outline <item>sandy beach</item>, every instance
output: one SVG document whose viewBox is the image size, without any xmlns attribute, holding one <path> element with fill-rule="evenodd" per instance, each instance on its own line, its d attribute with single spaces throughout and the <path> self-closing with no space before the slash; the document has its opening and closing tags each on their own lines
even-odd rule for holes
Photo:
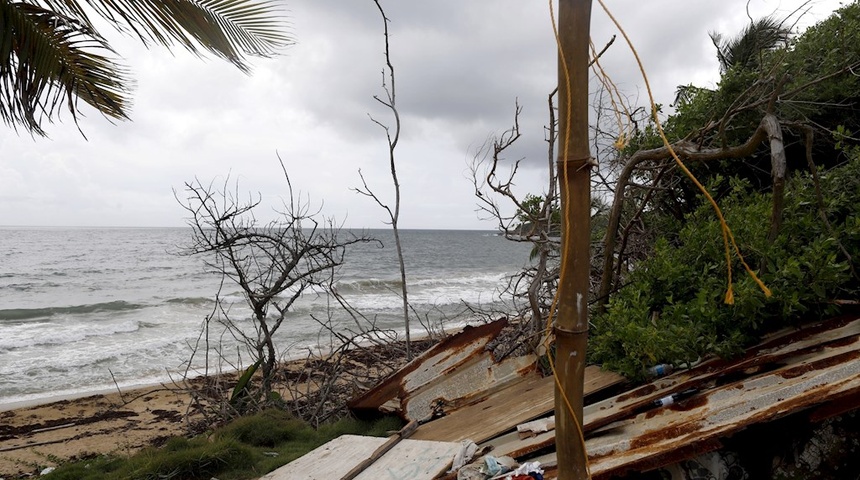
<svg viewBox="0 0 860 480">
<path fill-rule="evenodd" d="M 148 386 L 121 391 L 102 392 L 87 396 L 27 405 L 5 410 L 0 406 L 0 479 L 28 478 L 59 462 L 108 454 L 129 455 L 151 445 L 160 445 L 168 438 L 199 430 L 204 415 L 192 407 L 192 396 L 186 386 L 201 382 L 200 377 L 186 385 L 174 384 Z M 350 350 L 339 362 L 338 383 L 344 386 L 343 392 L 349 395 L 369 386 L 368 380 L 377 380 L 405 364 L 402 343 L 393 343 Z M 283 392 L 306 392 L 314 388 L 313 381 L 321 376 L 331 364 L 316 358 L 302 358 L 284 364 L 284 380 L 289 383 L 275 388 Z M 413 349 L 419 353 L 433 344 L 432 340 L 413 341 Z M 236 378 L 235 374 L 225 374 L 217 378 L 228 385 Z"/>
<path fill-rule="evenodd" d="M 191 397 L 179 390 L 156 386 L 126 391 L 95 395 L 18 408 L 0 412 L 0 478 L 6 479 L 36 473 L 60 460 L 80 458 L 109 453 L 132 453 L 148 445 L 158 444 L 160 440 L 186 432 L 186 415 Z M 188 419 L 194 420 L 193 413 Z"/>
</svg>

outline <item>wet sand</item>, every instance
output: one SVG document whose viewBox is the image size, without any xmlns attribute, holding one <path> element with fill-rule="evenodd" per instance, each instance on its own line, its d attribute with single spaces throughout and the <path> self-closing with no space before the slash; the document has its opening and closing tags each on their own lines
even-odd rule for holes
<svg viewBox="0 0 860 480">
<path fill-rule="evenodd" d="M 26 478 L 62 461 L 87 458 L 103 454 L 132 454 L 147 446 L 161 444 L 171 437 L 201 430 L 202 414 L 192 407 L 192 397 L 186 385 L 170 384 L 136 388 L 122 391 L 99 392 L 88 396 L 51 401 L 47 399 L 39 404 L 30 403 L 10 410 L 0 406 L 0 479 Z M 339 380 L 348 385 L 355 385 L 362 379 L 364 389 L 406 363 L 400 341 L 391 344 L 353 350 L 338 364 L 341 368 Z M 328 364 L 317 357 L 288 361 L 284 366 L 284 377 L 295 392 L 313 390 L 313 381 Z M 434 342 L 425 339 L 412 344 L 417 353 L 427 348 Z M 226 385 L 235 381 L 236 374 L 225 374 L 217 378 Z M 189 383 L 202 382 L 202 377 Z M 347 390 L 347 395 L 358 392 Z"/>
<path fill-rule="evenodd" d="M 125 391 L 121 396 L 118 392 L 99 394 L 38 405 L 33 405 L 0 412 L 0 478 L 14 478 L 21 475 L 37 473 L 60 460 L 80 458 L 107 453 L 132 453 L 148 445 L 157 444 L 161 440 L 186 432 L 186 415 L 191 398 L 188 393 L 160 386 Z M 193 413 L 187 420 L 195 421 Z"/>
</svg>

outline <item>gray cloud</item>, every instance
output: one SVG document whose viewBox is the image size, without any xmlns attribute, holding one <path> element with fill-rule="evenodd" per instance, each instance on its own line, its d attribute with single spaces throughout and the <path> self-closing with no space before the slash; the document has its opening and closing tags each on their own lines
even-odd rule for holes
<svg viewBox="0 0 860 480">
<path fill-rule="evenodd" d="M 17 225 L 181 225 L 183 213 L 173 198 L 173 191 L 195 176 L 205 181 L 230 175 L 249 191 L 259 191 L 274 204 L 285 189 L 275 152 L 283 158 L 296 187 L 349 226 L 383 227 L 379 207 L 349 190 L 359 184 L 359 167 L 380 195 L 391 198 L 384 133 L 367 115 L 391 125 L 389 113 L 372 98 L 382 91 L 383 45 L 382 22 L 371 0 L 290 0 L 286 3 L 297 43 L 277 59 L 255 61 L 251 77 L 216 59 L 199 59 L 183 51 L 147 50 L 126 37 L 116 37 L 115 44 L 137 77 L 133 121 L 112 125 L 96 113 L 89 113 L 80 124 L 90 141 L 82 139 L 66 114 L 62 122 L 48 127 L 51 139 L 34 139 L 7 128 L 0 130 L 0 223 Z M 515 0 L 384 1 L 390 21 L 392 57 L 397 75 L 397 99 L 403 122 L 403 139 L 397 155 L 404 190 L 403 227 L 493 228 L 493 224 L 477 221 L 466 165 L 489 135 L 501 133 L 512 124 L 515 100 L 522 106 L 522 140 L 508 155 L 509 160 L 526 159 L 518 185 L 522 192 L 544 190 L 546 155 L 543 127 L 548 122 L 546 96 L 556 84 L 556 53 L 547 3 Z M 668 105 L 678 84 L 693 83 L 706 86 L 717 79 L 717 64 L 707 31 L 737 32 L 746 21 L 746 1 L 654 0 L 648 2 L 608 1 L 635 44 L 649 74 L 658 101 Z M 644 84 L 620 35 L 601 63 L 624 93 L 645 104 Z M 599 49 L 616 31 L 596 2 L 593 8 L 592 36 Z M 791 12 L 802 0 L 753 0 L 753 15 Z M 839 2 L 816 1 L 806 24 L 825 17 Z"/>
</svg>

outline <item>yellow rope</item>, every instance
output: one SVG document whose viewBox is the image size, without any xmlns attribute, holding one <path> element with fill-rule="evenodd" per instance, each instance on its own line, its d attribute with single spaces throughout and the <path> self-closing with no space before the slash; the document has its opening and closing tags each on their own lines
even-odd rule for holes
<svg viewBox="0 0 860 480">
<path fill-rule="evenodd" d="M 625 126 L 621 116 L 622 108 L 628 119 L 633 118 L 628 107 L 615 83 L 605 71 L 600 63 L 598 53 L 595 48 L 593 42 L 589 41 L 589 45 L 593 58 L 593 68 L 598 79 L 603 85 L 609 95 L 609 98 L 616 121 L 619 134 L 614 143 L 614 147 L 618 150 L 622 150 L 628 145 L 631 131 L 629 124 Z"/>
<path fill-rule="evenodd" d="M 747 272 L 758 285 L 767 297 L 771 296 L 772 292 L 757 276 L 746 262 L 726 221 L 719 206 L 707 190 L 696 178 L 679 157 L 672 147 L 667 138 L 657 115 L 657 109 L 647 75 L 638 53 L 626 32 L 612 14 L 602 0 L 597 0 L 603 9 L 624 37 L 635 58 L 645 83 L 652 109 L 652 113 L 658 133 L 678 166 L 691 180 L 707 199 L 713 208 L 720 222 L 724 245 L 728 274 L 728 284 L 724 303 L 734 304 L 732 278 L 731 255 L 730 243 Z"/>
<path fill-rule="evenodd" d="M 561 384 L 549 346 L 550 340 L 550 335 L 545 335 L 544 347 L 547 352 L 548 361 L 557 387 L 557 391 L 561 393 L 562 398 L 576 426 L 585 462 L 587 478 L 591 480 L 590 467 L 585 442 L 583 428 L 575 413 L 571 402 Z M 554 35 L 557 45 L 567 88 L 565 89 L 566 99 L 566 124 L 570 125 L 572 117 L 572 100 L 570 74 L 566 61 L 557 27 L 553 5 L 553 0 L 548 0 L 550 14 Z M 566 277 L 566 262 L 561 262 L 559 281 L 550 309 L 547 321 L 546 332 L 551 331 L 552 321 L 556 313 L 562 283 L 562 279 Z M 564 221 L 565 229 L 562 239 L 562 252 L 566 252 L 566 245 L 570 238 L 570 222 Z M 570 128 L 563 132 L 565 136 L 563 158 L 567 160 L 570 141 Z M 568 168 L 563 168 L 564 181 L 562 182 L 565 187 L 565 197 L 570 198 L 569 186 L 566 180 Z"/>
<path fill-rule="evenodd" d="M 712 206 L 720 222 L 727 264 L 728 284 L 724 303 L 734 304 L 732 280 L 731 253 L 730 243 L 734 249 L 745 269 L 766 295 L 770 297 L 772 293 L 747 264 L 725 219 L 717 203 L 705 188 L 686 166 L 674 150 L 667 138 L 657 114 L 657 109 L 648 78 L 640 58 L 629 37 L 602 0 L 597 1 L 624 37 L 636 60 L 646 86 L 652 111 L 652 115 L 659 134 L 665 146 L 677 164 L 703 194 Z M 561 384 L 550 349 L 551 336 L 547 334 L 543 345 L 547 352 L 548 362 L 558 389 L 567 408 L 574 420 L 586 463 L 586 475 L 591 479 L 590 467 L 585 442 L 583 427 L 575 413 L 571 402 Z M 621 120 L 615 99 L 616 94 L 629 119 L 630 114 L 616 86 L 603 69 L 595 55 L 595 66 L 600 80 L 609 91 L 611 103 L 615 111 L 620 133 L 615 143 L 616 148 L 623 148 L 629 138 Z M 566 121 L 569 126 L 572 117 L 570 75 L 557 27 L 552 0 L 548 0 L 551 22 L 567 87 L 565 91 L 566 97 Z M 562 279 L 566 278 L 567 262 L 561 262 L 559 281 L 550 309 L 545 330 L 548 333 L 552 331 L 552 324 L 557 312 Z M 565 229 L 562 239 L 562 252 L 566 252 L 566 245 L 570 238 L 570 222 L 565 222 Z M 570 142 L 570 129 L 565 130 L 563 159 L 567 159 Z M 565 177 L 563 182 L 566 198 L 570 197 L 569 186 L 566 180 L 567 168 L 563 168 L 562 173 Z M 593 43 L 589 48 L 594 51 Z"/>
</svg>

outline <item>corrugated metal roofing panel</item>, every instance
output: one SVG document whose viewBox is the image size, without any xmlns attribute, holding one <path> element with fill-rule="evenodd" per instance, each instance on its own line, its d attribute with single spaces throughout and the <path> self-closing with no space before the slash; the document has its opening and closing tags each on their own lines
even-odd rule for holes
<svg viewBox="0 0 860 480">
<path fill-rule="evenodd" d="M 631 471 L 648 471 L 721 447 L 719 440 L 753 424 L 767 422 L 814 406 L 828 404 L 818 415 L 842 413 L 860 407 L 856 401 L 860 396 L 860 318 L 843 318 L 774 338 L 751 350 L 742 358 L 732 362 L 716 361 L 672 378 L 668 377 L 606 401 L 586 407 L 585 429 L 591 432 L 586 442 L 593 479 L 598 480 Z M 677 391 L 692 385 L 701 388 L 699 393 L 672 405 L 645 410 L 656 395 Z M 607 425 L 605 418 L 621 419 Z M 551 454 L 544 461 L 554 463 Z"/>
</svg>

